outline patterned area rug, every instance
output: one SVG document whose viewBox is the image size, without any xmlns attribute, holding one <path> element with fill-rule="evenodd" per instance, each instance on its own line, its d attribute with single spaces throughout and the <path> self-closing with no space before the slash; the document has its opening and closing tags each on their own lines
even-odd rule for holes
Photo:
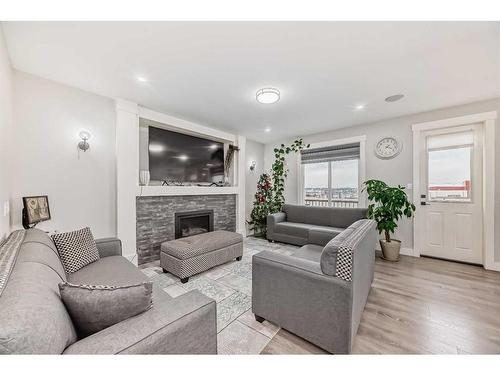
<svg viewBox="0 0 500 375">
<path fill-rule="evenodd" d="M 178 278 L 169 273 L 163 273 L 158 264 L 141 270 L 154 282 L 158 284 L 162 289 L 174 298 L 191 290 L 196 289 L 207 296 L 214 299 L 217 304 L 218 354 L 259 354 L 279 330 L 278 327 L 266 321 L 259 323 L 255 320 L 251 311 L 252 265 L 252 255 L 264 250 L 268 250 L 284 254 L 291 254 L 297 247 L 290 245 L 270 243 L 266 240 L 253 237 L 249 237 L 244 240 L 244 253 L 241 261 L 232 261 L 190 278 L 187 284 L 182 284 Z"/>
</svg>

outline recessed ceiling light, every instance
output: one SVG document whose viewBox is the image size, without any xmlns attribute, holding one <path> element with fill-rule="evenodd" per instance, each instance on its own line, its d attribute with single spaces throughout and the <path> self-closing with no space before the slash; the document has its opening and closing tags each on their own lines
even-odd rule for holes
<svg viewBox="0 0 500 375">
<path fill-rule="evenodd" d="M 354 106 L 354 109 L 357 111 L 361 111 L 365 109 L 366 107 L 366 105 L 364 104 L 358 104 Z"/>
<path fill-rule="evenodd" d="M 186 155 L 180 155 L 178 158 L 183 161 L 185 161 L 189 159 L 190 158 Z"/>
<path fill-rule="evenodd" d="M 258 90 L 256 94 L 256 99 L 259 103 L 264 104 L 272 104 L 278 102 L 280 99 L 280 92 L 278 89 L 274 88 L 263 88 L 259 90 Z"/>
<path fill-rule="evenodd" d="M 146 77 L 142 76 L 137 76 L 136 79 L 137 81 L 143 83 L 145 83 L 149 80 Z"/>
<path fill-rule="evenodd" d="M 267 132 L 270 132 L 271 130 L 272 129 L 268 127 L 264 129 L 266 133 Z"/>
<path fill-rule="evenodd" d="M 393 95 L 386 98 L 385 99 L 386 102 L 395 102 L 400 100 L 404 98 L 404 95 L 402 94 L 395 94 L 397 95 Z"/>
</svg>

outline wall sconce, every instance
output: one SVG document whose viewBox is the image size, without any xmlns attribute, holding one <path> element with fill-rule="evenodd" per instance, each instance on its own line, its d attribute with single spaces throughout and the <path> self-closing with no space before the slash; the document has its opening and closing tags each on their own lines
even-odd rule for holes
<svg viewBox="0 0 500 375">
<path fill-rule="evenodd" d="M 256 166 L 256 162 L 257 161 L 253 160 L 250 165 L 250 171 L 254 171 Z"/>
<path fill-rule="evenodd" d="M 87 141 L 91 138 L 91 134 L 87 131 L 82 131 L 79 133 L 79 137 L 83 140 L 78 143 L 78 149 L 79 149 L 85 152 L 90 149 L 90 145 Z"/>
</svg>

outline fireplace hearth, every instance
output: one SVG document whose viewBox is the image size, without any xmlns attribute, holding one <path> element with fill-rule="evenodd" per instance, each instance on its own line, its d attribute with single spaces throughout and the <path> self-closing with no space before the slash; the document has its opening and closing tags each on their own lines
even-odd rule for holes
<svg viewBox="0 0 500 375">
<path fill-rule="evenodd" d="M 175 238 L 189 237 L 190 236 L 208 232 L 213 231 L 214 223 L 214 210 L 196 210 L 198 211 L 176 212 L 175 215 Z"/>
</svg>

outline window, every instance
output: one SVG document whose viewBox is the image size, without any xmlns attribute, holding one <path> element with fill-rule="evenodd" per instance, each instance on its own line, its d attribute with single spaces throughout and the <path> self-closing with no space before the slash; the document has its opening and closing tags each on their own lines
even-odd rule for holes
<svg viewBox="0 0 500 375">
<path fill-rule="evenodd" d="M 473 139 L 473 131 L 453 133 L 432 136 L 428 136 L 427 141 L 428 169 L 428 194 L 429 200 L 438 201 L 471 201 L 471 170 Z"/>
<path fill-rule="evenodd" d="M 304 200 L 306 205 L 340 207 L 357 207 L 359 198 L 359 179 L 358 175 L 359 167 L 359 143 L 305 150 L 301 152 L 303 168 L 304 182 Z"/>
</svg>

